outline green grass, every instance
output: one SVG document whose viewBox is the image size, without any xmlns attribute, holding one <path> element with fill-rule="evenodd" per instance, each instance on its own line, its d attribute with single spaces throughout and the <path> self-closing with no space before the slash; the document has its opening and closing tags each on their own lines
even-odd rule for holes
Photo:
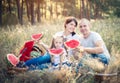
<svg viewBox="0 0 120 83">
<path fill-rule="evenodd" d="M 19 80 L 25 79 L 17 75 L 15 79 L 13 77 L 9 77 L 6 72 L 6 67 L 7 67 L 5 62 L 4 59 L 8 53 L 15 53 L 13 54 L 18 55 L 19 53 L 19 51 L 22 47 L 25 41 L 29 40 L 31 39 L 31 35 L 35 33 L 43 33 L 44 35 L 43 39 L 40 41 L 42 41 L 47 44 L 50 45 L 52 37 L 53 34 L 59 31 L 64 30 L 64 24 L 63 20 L 57 20 L 59 21 L 48 22 L 34 25 L 34 26 L 29 25 L 29 24 L 21 26 L 21 25 L 10 26 L 2 27 L 0 29 L 0 62 L 0 77 L 1 83 L 11 83 L 13 81 L 15 83 L 19 82 L 17 81 L 23 82 Z M 110 52 L 111 56 L 116 58 L 111 60 L 115 62 L 120 60 L 120 52 L 119 54 L 120 48 L 120 29 L 120 19 L 116 18 L 112 19 L 97 20 L 92 22 L 92 30 L 99 32 L 103 38 Z M 117 63 L 110 66 L 112 70 L 113 70 L 115 66 L 120 67 L 119 63 Z M 35 81 L 36 80 L 40 81 L 41 80 L 37 77 L 41 77 L 41 75 L 37 76 L 36 73 L 34 76 L 32 72 L 31 76 L 32 78 L 32 74 L 33 75 L 35 79 L 35 75 L 36 77 Z M 56 77 L 50 78 L 47 76 L 48 80 L 56 80 L 53 78 Z M 80 34 L 79 31 L 78 27 L 76 30 L 76 32 Z M 47 74 L 45 74 L 41 79 L 45 77 L 46 77 Z M 34 82 L 34 78 L 33 81 L 32 81 L 28 83 L 32 83 Z M 26 79 L 30 79 L 30 77 L 26 77 Z M 24 81 L 23 83 L 25 83 L 29 81 L 24 82 L 26 81 L 24 80 Z M 109 67 L 109 71 L 107 71 L 107 72 L 111 71 Z M 24 77 L 26 76 L 23 73 Z M 44 80 L 41 82 L 44 83 Z M 90 82 L 86 82 L 84 83 L 88 83 Z M 52 81 L 51 81 L 51 83 L 54 82 Z M 30 76 L 29 73 L 28 76 Z M 38 83 L 40 82 L 35 82 Z"/>
</svg>

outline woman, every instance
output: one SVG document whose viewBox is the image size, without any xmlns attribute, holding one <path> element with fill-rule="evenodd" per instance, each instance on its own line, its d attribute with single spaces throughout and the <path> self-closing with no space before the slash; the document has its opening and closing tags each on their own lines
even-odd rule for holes
<svg viewBox="0 0 120 83">
<path fill-rule="evenodd" d="M 63 36 L 64 40 L 64 43 L 66 40 L 75 39 L 80 40 L 80 36 L 79 35 L 75 33 L 75 30 L 78 24 L 78 23 L 75 17 L 67 17 L 64 24 L 64 31 L 57 32 L 56 34 L 62 36 Z M 69 50 L 68 53 L 68 55 L 71 55 L 69 56 L 73 55 L 73 51 L 71 50 Z"/>
<path fill-rule="evenodd" d="M 89 54 L 92 54 L 90 55 L 94 58 L 99 58 L 100 61 L 105 64 L 108 64 L 110 59 L 110 55 L 103 40 L 101 36 L 96 32 L 91 31 L 91 26 L 90 21 L 84 18 L 82 19 L 81 20 L 79 24 L 79 28 L 82 35 L 81 40 L 80 38 L 80 42 L 83 47 L 80 47 L 84 50 L 83 51 Z"/>
</svg>

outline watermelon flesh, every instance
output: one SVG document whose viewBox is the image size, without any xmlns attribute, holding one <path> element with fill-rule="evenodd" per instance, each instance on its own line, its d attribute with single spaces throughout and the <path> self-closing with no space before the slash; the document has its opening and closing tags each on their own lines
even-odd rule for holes
<svg viewBox="0 0 120 83">
<path fill-rule="evenodd" d="M 43 36 L 40 32 L 39 34 L 34 34 L 30 37 L 34 40 L 38 40 Z"/>
<path fill-rule="evenodd" d="M 77 48 L 80 44 L 81 43 L 77 40 L 73 39 L 71 40 L 69 40 L 64 43 L 66 47 L 73 49 Z"/>
<path fill-rule="evenodd" d="M 19 58 L 18 58 L 13 54 L 7 54 L 7 60 L 14 66 L 16 66 L 19 62 Z"/>
<path fill-rule="evenodd" d="M 61 48 L 57 49 L 53 48 L 54 49 L 50 49 L 49 52 L 51 55 L 61 55 L 63 53 L 63 49 Z"/>
</svg>

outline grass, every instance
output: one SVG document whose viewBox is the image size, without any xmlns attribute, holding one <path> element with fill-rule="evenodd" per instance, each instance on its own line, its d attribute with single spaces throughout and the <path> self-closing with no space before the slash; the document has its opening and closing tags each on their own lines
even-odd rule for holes
<svg viewBox="0 0 120 83">
<path fill-rule="evenodd" d="M 6 72 L 7 65 L 6 64 L 4 59 L 5 59 L 7 54 L 9 53 L 13 53 L 17 56 L 19 53 L 19 51 L 22 47 L 25 41 L 29 40 L 31 39 L 31 35 L 35 33 L 43 33 L 44 35 L 43 39 L 40 41 L 42 41 L 47 44 L 50 45 L 53 34 L 64 29 L 63 24 L 64 24 L 63 20 L 57 20 L 59 21 L 54 21 L 46 23 L 37 24 L 33 26 L 29 25 L 31 24 L 22 25 L 24 26 L 18 25 L 2 27 L 0 29 L 0 58 L 0 77 L 1 83 L 35 83 L 43 83 L 46 81 L 49 83 L 54 83 L 58 82 L 63 83 L 67 82 L 70 83 L 81 82 L 80 78 L 76 79 L 74 74 L 67 70 L 58 71 L 52 72 L 55 74 L 48 73 L 50 72 L 40 71 L 26 72 L 16 76 L 9 76 Z M 99 32 L 103 38 L 110 52 L 112 58 L 110 63 L 104 72 L 109 73 L 117 72 L 117 68 L 119 68 L 120 66 L 120 45 L 120 26 L 120 19 L 116 18 L 111 18 L 113 19 L 108 19 L 92 21 L 92 30 Z M 95 62 L 95 60 L 91 60 L 91 63 L 93 64 L 87 64 L 90 63 L 86 61 L 86 64 L 90 66 L 93 69 L 97 71 L 101 68 L 103 67 L 99 62 Z M 82 83 L 92 83 L 93 81 L 89 79 L 91 78 L 90 76 L 84 79 Z M 76 30 L 76 32 L 80 34 L 79 31 L 78 27 Z M 62 76 L 61 75 L 60 77 L 61 73 L 63 73 Z M 95 63 L 97 64 L 94 64 Z"/>
</svg>

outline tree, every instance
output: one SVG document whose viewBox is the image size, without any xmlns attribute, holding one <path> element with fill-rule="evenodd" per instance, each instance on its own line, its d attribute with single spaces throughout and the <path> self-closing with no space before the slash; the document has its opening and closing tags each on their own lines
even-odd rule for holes
<svg viewBox="0 0 120 83">
<path fill-rule="evenodd" d="M 17 11 L 19 22 L 22 26 L 23 22 L 22 16 L 23 12 L 22 13 L 23 9 L 23 0 L 22 1 L 22 6 L 21 8 L 20 0 L 16 0 L 17 7 Z"/>
<path fill-rule="evenodd" d="M 27 13 L 28 21 L 30 21 L 30 5 L 28 0 L 25 0 Z"/>
<path fill-rule="evenodd" d="M 40 16 L 41 18 L 40 13 L 40 0 L 37 0 L 37 11 L 36 9 L 37 13 L 37 21 L 40 22 L 41 21 Z"/>
<path fill-rule="evenodd" d="M 7 0 L 9 13 L 11 14 L 11 0 Z"/>
<path fill-rule="evenodd" d="M 0 27 L 2 24 L 2 0 L 0 0 Z"/>
<path fill-rule="evenodd" d="M 31 23 L 32 25 L 35 24 L 35 19 L 34 15 L 35 17 L 34 8 L 34 0 L 30 0 L 30 4 L 31 14 Z"/>
<path fill-rule="evenodd" d="M 120 0 L 112 0 L 114 1 L 110 0 L 107 0 L 109 5 L 109 10 L 113 10 L 113 13 L 112 14 L 118 17 L 120 17 Z"/>
</svg>

